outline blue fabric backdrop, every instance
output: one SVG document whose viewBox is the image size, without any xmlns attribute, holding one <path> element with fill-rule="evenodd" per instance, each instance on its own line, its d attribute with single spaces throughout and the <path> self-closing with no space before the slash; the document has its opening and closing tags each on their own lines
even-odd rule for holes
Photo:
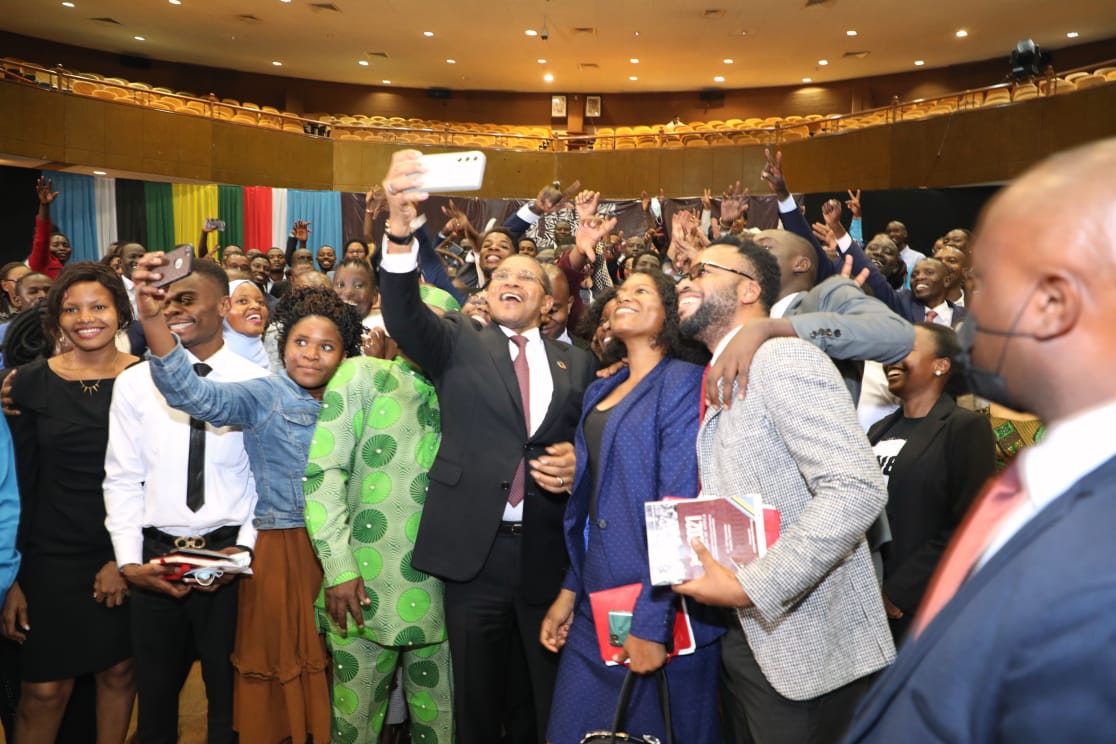
<svg viewBox="0 0 1116 744">
<path fill-rule="evenodd" d="M 287 189 L 287 217 L 290 223 L 286 228 L 287 232 L 296 220 L 304 220 L 312 223 L 310 236 L 307 244 L 311 251 L 316 254 L 316 249 L 323 245 L 333 246 L 339 257 L 343 249 L 342 242 L 341 193 L 332 191 L 315 191 Z M 286 232 L 284 232 L 284 242 L 278 243 L 281 248 L 285 245 Z"/>
<path fill-rule="evenodd" d="M 69 262 L 98 260 L 102 254 L 101 248 L 98 244 L 97 215 L 94 180 L 92 176 L 53 171 L 43 171 L 42 176 L 53 181 L 53 189 L 61 193 L 51 206 L 51 217 L 54 229 L 63 232 L 69 238 L 73 253 Z"/>
</svg>

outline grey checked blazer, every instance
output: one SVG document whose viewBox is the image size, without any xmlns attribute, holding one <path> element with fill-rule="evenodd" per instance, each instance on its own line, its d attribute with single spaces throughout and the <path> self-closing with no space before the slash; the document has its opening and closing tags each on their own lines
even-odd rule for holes
<svg viewBox="0 0 1116 744">
<path fill-rule="evenodd" d="M 896 655 L 864 534 L 886 505 L 887 491 L 869 443 L 859 425 L 840 375 L 823 352 L 798 338 L 779 338 L 763 343 L 752 361 L 745 400 L 735 402 L 731 410 L 709 409 L 698 436 L 699 469 L 704 494 L 760 493 L 768 504 L 780 509 L 782 521 L 779 540 L 765 555 L 740 569 L 737 577 L 755 606 L 738 614 L 756 661 L 772 686 L 787 699 L 807 701 L 887 666 Z"/>
</svg>

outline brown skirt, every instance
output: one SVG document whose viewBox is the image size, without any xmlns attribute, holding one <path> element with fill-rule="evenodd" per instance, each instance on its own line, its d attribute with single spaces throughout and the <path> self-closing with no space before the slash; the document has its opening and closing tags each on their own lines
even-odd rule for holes
<svg viewBox="0 0 1116 744">
<path fill-rule="evenodd" d="M 330 737 L 331 707 L 326 673 L 328 661 L 315 621 L 314 603 L 323 581 L 323 573 L 304 528 L 259 531 L 255 550 L 252 576 L 240 578 L 238 619 L 235 649 L 232 659 L 236 671 L 234 693 L 234 726 L 243 742 L 278 743 L 291 736 L 294 742 L 303 742 L 308 734 L 317 742 L 328 742 Z"/>
</svg>

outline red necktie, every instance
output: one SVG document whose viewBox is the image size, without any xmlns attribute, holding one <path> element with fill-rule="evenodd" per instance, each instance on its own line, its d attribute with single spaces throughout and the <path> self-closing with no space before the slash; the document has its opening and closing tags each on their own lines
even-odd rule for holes
<svg viewBox="0 0 1116 744">
<path fill-rule="evenodd" d="M 928 309 L 925 318 L 926 322 L 931 323 L 935 323 L 939 316 L 934 309 Z"/>
<path fill-rule="evenodd" d="M 1005 520 L 1027 496 L 1019 478 L 1017 464 L 1014 463 L 988 484 L 962 523 L 946 551 L 935 573 L 915 618 L 913 632 L 916 637 L 956 593 L 992 540 Z"/>
<path fill-rule="evenodd" d="M 518 348 L 518 353 L 513 362 L 513 366 L 519 386 L 528 437 L 531 433 L 530 418 L 530 391 L 529 370 L 524 348 L 530 339 L 518 334 L 509 338 Z M 520 461 L 509 489 L 508 503 L 514 507 L 518 506 L 522 501 L 525 495 L 525 458 Z"/>
</svg>

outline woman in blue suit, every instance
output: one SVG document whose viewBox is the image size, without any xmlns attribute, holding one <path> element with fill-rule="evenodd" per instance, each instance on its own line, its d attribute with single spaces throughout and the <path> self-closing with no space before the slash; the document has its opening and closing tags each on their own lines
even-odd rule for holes
<svg viewBox="0 0 1116 744">
<path fill-rule="evenodd" d="M 629 659 L 632 671 L 648 676 L 666 663 L 678 603 L 669 588 L 650 586 L 643 503 L 666 496 L 693 497 L 698 493 L 696 438 L 699 426 L 702 368 L 679 357 L 693 356 L 678 332 L 677 295 L 672 281 L 659 271 L 636 271 L 620 286 L 611 319 L 613 338 L 622 345 L 629 367 L 612 377 L 595 382 L 585 393 L 582 420 L 576 435 L 577 470 L 565 517 L 566 543 L 571 563 L 563 588 L 542 624 L 540 639 L 545 648 L 562 652 L 547 739 L 552 744 L 576 744 L 588 730 L 609 728 L 626 671 L 624 666 L 607 666 L 601 657 L 589 601 L 590 592 L 637 583 L 643 584 L 631 618 L 631 632 L 615 660 Z M 719 627 L 712 611 L 689 604 L 697 647 L 695 653 L 674 658 L 667 667 L 676 742 L 703 744 L 720 741 L 716 699 Z M 625 730 L 666 738 L 654 677 L 646 676 L 636 684 L 626 719 Z"/>
</svg>

